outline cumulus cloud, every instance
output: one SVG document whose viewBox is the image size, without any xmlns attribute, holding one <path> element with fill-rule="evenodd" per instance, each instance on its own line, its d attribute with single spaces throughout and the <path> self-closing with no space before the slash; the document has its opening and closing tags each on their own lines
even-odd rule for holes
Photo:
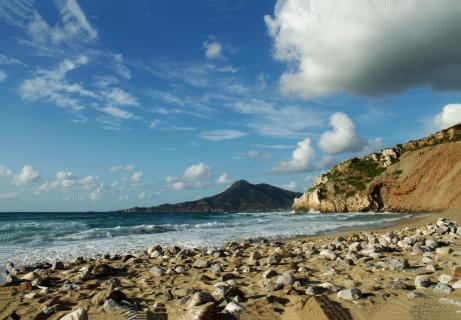
<svg viewBox="0 0 461 320">
<path fill-rule="evenodd" d="M 108 168 L 109 172 L 132 172 L 134 169 L 134 165 L 130 164 L 128 165 L 113 165 Z"/>
<path fill-rule="evenodd" d="M 445 129 L 454 125 L 461 123 L 461 104 L 449 104 L 445 106 L 444 106 L 443 110 L 438 114 L 435 117 L 433 121 L 434 125 L 439 129 Z"/>
<path fill-rule="evenodd" d="M 95 201 L 99 201 L 103 196 L 103 192 L 102 187 L 99 187 L 90 193 L 90 200 Z"/>
<path fill-rule="evenodd" d="M 401 91 L 415 86 L 428 85 L 436 89 L 461 89 L 461 81 L 459 75 L 461 68 L 461 2 L 454 0 L 411 0 L 397 1 L 367 0 L 337 1 L 333 0 L 277 0 L 274 15 L 264 17 L 269 33 L 273 40 L 274 58 L 287 63 L 288 67 L 280 79 L 280 90 L 289 96 L 294 94 L 307 99 L 328 94 L 344 92 L 362 95 L 374 95 Z"/>
<path fill-rule="evenodd" d="M 0 177 L 9 177 L 13 176 L 13 172 L 9 169 L 6 167 L 2 165 L 0 165 Z"/>
<path fill-rule="evenodd" d="M 207 41 L 203 43 L 203 44 L 205 51 L 205 57 L 208 59 L 214 59 L 218 58 L 222 56 L 222 45 L 216 41 L 210 42 Z"/>
<path fill-rule="evenodd" d="M 241 131 L 235 130 L 214 130 L 210 131 L 205 131 L 200 133 L 200 137 L 203 139 L 213 141 L 217 141 L 233 139 L 239 138 L 243 137 L 247 135 L 247 133 Z"/>
<path fill-rule="evenodd" d="M 367 143 L 360 137 L 355 128 L 354 122 L 345 113 L 337 112 L 330 116 L 330 124 L 333 129 L 325 132 L 321 135 L 318 144 L 321 150 L 329 154 L 337 154 L 347 152 L 357 152 L 362 150 Z"/>
<path fill-rule="evenodd" d="M 269 171 L 272 173 L 278 173 L 282 174 L 285 173 L 294 173 L 305 172 L 313 169 L 314 166 L 312 162 L 315 157 L 315 151 L 312 146 L 310 137 L 303 140 L 297 143 L 298 147 L 292 152 L 292 158 L 289 160 L 280 162 Z"/>
<path fill-rule="evenodd" d="M 229 178 L 228 173 L 222 173 L 224 174 L 220 175 L 216 181 L 216 184 L 219 185 L 225 185 L 231 183 L 231 180 Z"/>
<path fill-rule="evenodd" d="M 180 181 L 173 183 L 172 185 L 172 189 L 175 191 L 181 191 L 185 189 L 186 189 L 186 184 L 183 182 L 178 182 Z"/>
<path fill-rule="evenodd" d="M 210 166 L 202 162 L 195 164 L 185 169 L 183 176 L 185 179 L 194 180 L 198 180 L 208 178 L 210 178 L 212 174 L 212 171 Z"/>
<path fill-rule="evenodd" d="M 29 165 L 25 165 L 19 174 L 15 176 L 15 181 L 17 185 L 23 185 L 31 182 L 35 182 L 39 180 L 40 178 L 40 172 Z"/>
</svg>

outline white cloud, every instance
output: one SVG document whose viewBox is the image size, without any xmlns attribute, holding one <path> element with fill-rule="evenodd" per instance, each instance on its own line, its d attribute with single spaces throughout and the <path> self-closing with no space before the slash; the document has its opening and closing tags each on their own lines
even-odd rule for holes
<svg viewBox="0 0 461 320">
<path fill-rule="evenodd" d="M 137 198 L 139 199 L 137 200 L 143 200 L 145 199 L 147 195 L 146 192 L 145 193 L 144 191 L 140 193 Z"/>
<path fill-rule="evenodd" d="M 4 81 L 7 77 L 7 76 L 6 72 L 5 72 L 1 70 L 0 71 L 0 82 Z"/>
<path fill-rule="evenodd" d="M 161 124 L 162 124 L 162 121 L 157 119 L 153 119 L 155 120 L 151 120 L 149 123 L 149 128 L 152 129 L 153 129 L 157 127 Z"/>
<path fill-rule="evenodd" d="M 84 36 L 92 40 L 97 39 L 97 31 L 91 26 L 76 0 L 56 0 L 56 5 L 60 11 L 63 23 L 63 28 L 55 28 L 53 35 L 53 39 L 58 42 L 63 40 L 67 40 L 78 35 L 80 36 Z"/>
<path fill-rule="evenodd" d="M 99 201 L 104 196 L 103 191 L 101 187 L 97 187 L 95 190 L 90 193 L 90 200 L 95 201 Z"/>
<path fill-rule="evenodd" d="M 128 165 L 113 165 L 108 168 L 109 172 L 132 172 L 134 169 L 134 165 L 130 164 Z"/>
<path fill-rule="evenodd" d="M 9 177 L 13 176 L 13 172 L 9 169 L 6 167 L 2 165 L 0 165 L 0 177 Z"/>
<path fill-rule="evenodd" d="M 111 105 L 109 105 L 101 109 L 101 111 L 115 118 L 127 120 L 133 118 L 133 113 L 127 111 Z"/>
<path fill-rule="evenodd" d="M 262 152 L 254 150 L 247 151 L 249 152 L 239 154 L 238 156 L 234 157 L 234 159 L 242 159 L 247 158 L 254 159 L 262 161 L 268 161 L 272 160 L 272 153 L 268 152 Z"/>
<path fill-rule="evenodd" d="M 137 106 L 138 102 L 136 98 L 130 95 L 130 94 L 119 88 L 112 88 L 109 90 L 102 93 L 106 96 L 106 97 L 109 103 L 112 104 L 122 106 Z"/>
<path fill-rule="evenodd" d="M 336 112 L 330 116 L 330 124 L 333 128 L 332 130 L 324 132 L 320 137 L 318 145 L 322 151 L 331 154 L 337 154 L 347 152 L 357 152 L 362 150 L 366 144 L 366 143 L 359 135 L 356 131 L 354 122 L 344 113 L 340 112 Z"/>
<path fill-rule="evenodd" d="M 15 180 L 17 185 L 23 185 L 31 182 L 35 182 L 39 180 L 40 178 L 40 172 L 29 165 L 25 165 L 22 169 L 20 174 L 19 174 L 15 176 Z"/>
<path fill-rule="evenodd" d="M 205 57 L 208 59 L 214 59 L 218 58 L 222 56 L 222 45 L 219 43 L 215 41 L 211 42 L 207 42 L 207 41 L 203 43 L 203 45 L 205 49 Z"/>
<path fill-rule="evenodd" d="M 111 58 L 114 70 L 120 76 L 126 79 L 131 79 L 131 73 L 127 66 L 125 65 L 124 60 L 122 54 L 110 53 L 109 52 L 109 57 Z"/>
<path fill-rule="evenodd" d="M 141 180 L 143 176 L 143 172 L 141 171 L 136 171 L 138 172 L 134 172 L 131 178 L 131 181 L 134 183 L 139 183 Z"/>
<path fill-rule="evenodd" d="M 231 183 L 231 180 L 229 178 L 228 173 L 222 173 L 224 174 L 220 175 L 216 181 L 216 184 L 219 185 L 225 185 Z"/>
<path fill-rule="evenodd" d="M 368 140 L 367 143 L 363 149 L 360 153 L 360 155 L 366 156 L 367 155 L 380 150 L 384 148 L 383 138 L 381 137 L 375 137 L 375 138 Z"/>
<path fill-rule="evenodd" d="M 176 191 L 181 191 L 185 189 L 186 188 L 186 184 L 183 182 L 176 182 L 172 184 L 172 189 Z"/>
<path fill-rule="evenodd" d="M 293 181 L 289 182 L 289 183 L 282 186 L 283 188 L 284 189 L 292 191 L 295 191 L 296 190 L 298 185 L 296 181 Z"/>
<path fill-rule="evenodd" d="M 449 104 L 445 106 L 444 106 L 443 110 L 438 114 L 435 117 L 433 121 L 434 125 L 439 129 L 445 129 L 454 125 L 457 124 L 461 123 L 461 104 Z"/>
<path fill-rule="evenodd" d="M 195 164 L 185 169 L 183 176 L 186 179 L 190 180 L 194 180 L 207 179 L 211 177 L 212 173 L 211 167 L 203 162 L 199 162 L 201 163 Z"/>
<path fill-rule="evenodd" d="M 18 194 L 18 192 L 8 192 L 6 193 L 0 193 L 0 200 L 7 200 L 16 198 Z"/>
<path fill-rule="evenodd" d="M 259 99 L 252 99 L 248 101 L 237 101 L 233 106 L 234 110 L 242 114 L 253 115 L 254 119 L 247 125 L 254 129 L 256 133 L 266 136 L 273 136 L 286 137 L 299 136 L 305 134 L 305 129 L 308 128 L 321 126 L 324 121 L 324 112 L 320 110 L 316 111 L 305 107 L 293 106 L 276 106 L 272 103 Z"/>
<path fill-rule="evenodd" d="M 277 0 L 274 16 L 265 16 L 265 21 L 273 41 L 275 59 L 287 62 L 288 68 L 279 80 L 282 93 L 289 95 L 299 95 L 305 99 L 335 93 L 348 92 L 353 94 L 370 95 L 401 91 L 408 88 L 427 84 L 433 87 L 443 89 L 460 88 L 459 73 L 461 69 L 461 34 L 459 30 L 461 15 L 461 2 L 454 0 L 408 0 L 402 1 L 362 0 L 341 1 L 331 0 Z"/>
<path fill-rule="evenodd" d="M 241 131 L 235 130 L 214 130 L 210 131 L 204 131 L 200 133 L 200 137 L 203 139 L 213 141 L 219 141 L 223 140 L 234 139 L 243 137 L 247 135 L 247 133 Z"/>
<path fill-rule="evenodd" d="M 308 171 L 313 169 L 312 161 L 315 157 L 315 152 L 311 145 L 311 141 L 310 138 L 306 138 L 298 143 L 298 147 L 293 151 L 291 160 L 279 162 L 276 166 L 271 169 L 270 172 L 275 173 L 295 173 Z"/>
</svg>

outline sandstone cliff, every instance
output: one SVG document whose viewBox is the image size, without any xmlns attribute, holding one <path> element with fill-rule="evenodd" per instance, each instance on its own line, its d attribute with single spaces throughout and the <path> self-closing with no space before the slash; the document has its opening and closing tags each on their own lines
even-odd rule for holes
<svg viewBox="0 0 461 320">
<path fill-rule="evenodd" d="M 361 159 L 355 158 L 342 162 L 317 178 L 313 186 L 300 197 L 295 199 L 293 209 L 297 212 L 313 210 L 324 212 L 355 212 L 378 211 L 411 212 L 435 212 L 461 206 L 461 123 L 448 129 L 441 131 L 419 140 L 414 140 L 369 155 Z"/>
</svg>

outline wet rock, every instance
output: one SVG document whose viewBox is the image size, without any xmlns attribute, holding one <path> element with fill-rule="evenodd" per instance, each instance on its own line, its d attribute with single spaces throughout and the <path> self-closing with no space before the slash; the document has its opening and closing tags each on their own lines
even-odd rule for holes
<svg viewBox="0 0 461 320">
<path fill-rule="evenodd" d="M 75 310 L 61 318 L 60 320 L 88 320 L 88 315 L 85 309 L 81 307 Z"/>
<path fill-rule="evenodd" d="M 417 275 L 415 279 L 415 284 L 416 288 L 425 288 L 430 286 L 431 284 L 430 278 L 425 275 Z"/>
<path fill-rule="evenodd" d="M 150 270 L 151 273 L 155 276 L 159 277 L 165 275 L 165 269 L 164 269 L 161 267 L 157 266 L 153 266 Z"/>
<path fill-rule="evenodd" d="M 287 285 L 291 285 L 294 283 L 295 279 L 292 272 L 288 271 L 289 272 L 285 272 L 277 278 L 276 283 L 278 284 Z"/>
<path fill-rule="evenodd" d="M 449 294 L 454 290 L 449 286 L 440 282 L 435 285 L 434 290 L 435 293 L 444 294 Z"/>
<path fill-rule="evenodd" d="M 64 263 L 61 261 L 54 261 L 51 268 L 53 270 L 61 270 L 65 269 Z"/>
<path fill-rule="evenodd" d="M 353 289 L 346 289 L 342 290 L 337 293 L 337 297 L 346 300 L 357 300 L 361 298 L 362 297 L 362 293 L 360 289 L 356 288 L 351 288 Z"/>
</svg>

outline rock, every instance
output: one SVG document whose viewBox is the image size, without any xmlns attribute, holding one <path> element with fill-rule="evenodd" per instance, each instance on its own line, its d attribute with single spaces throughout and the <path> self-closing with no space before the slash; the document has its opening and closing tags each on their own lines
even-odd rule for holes
<svg viewBox="0 0 461 320">
<path fill-rule="evenodd" d="M 337 256 L 336 255 L 332 250 L 326 249 L 322 249 L 324 250 L 321 250 L 319 254 L 320 254 L 321 257 L 331 260 L 335 260 Z"/>
<path fill-rule="evenodd" d="M 108 313 L 112 313 L 120 310 L 124 310 L 129 309 L 128 307 L 123 305 L 116 301 L 112 299 L 108 299 L 104 302 L 103 307 L 104 311 Z"/>
<path fill-rule="evenodd" d="M 269 269 L 264 272 L 263 272 L 262 276 L 267 279 L 273 277 L 277 275 L 277 272 L 276 271 L 272 269 Z"/>
<path fill-rule="evenodd" d="M 114 277 L 107 280 L 106 284 L 111 290 L 122 287 L 122 284 L 120 280 L 121 279 L 115 278 Z"/>
<path fill-rule="evenodd" d="M 30 282 L 36 279 L 40 278 L 40 277 L 38 273 L 34 271 L 30 272 L 22 276 L 20 279 L 24 281 L 28 281 Z"/>
<path fill-rule="evenodd" d="M 327 289 L 323 287 L 319 286 L 311 286 L 307 288 L 305 292 L 306 295 L 315 295 L 324 293 Z"/>
<path fill-rule="evenodd" d="M 436 254 L 438 255 L 445 256 L 450 255 L 453 251 L 454 250 L 450 247 L 446 246 L 444 247 L 440 247 L 436 249 Z"/>
<path fill-rule="evenodd" d="M 217 318 L 215 317 L 216 313 L 215 302 L 211 302 L 198 306 L 189 308 L 189 309 L 186 314 L 186 317 L 182 317 L 179 319 L 190 320 L 211 320 Z"/>
<path fill-rule="evenodd" d="M 193 267 L 196 268 L 208 268 L 209 266 L 209 261 L 205 259 L 198 259 L 194 262 Z"/>
<path fill-rule="evenodd" d="M 337 293 L 337 297 L 342 299 L 349 300 L 357 300 L 361 298 L 362 297 L 362 293 L 360 289 L 356 288 L 351 288 L 353 289 L 346 289 L 342 290 Z"/>
<path fill-rule="evenodd" d="M 174 270 L 176 273 L 181 274 L 185 272 L 185 268 L 182 266 L 177 266 Z"/>
<path fill-rule="evenodd" d="M 459 280 L 457 281 L 450 286 L 454 289 L 461 289 L 461 280 Z"/>
<path fill-rule="evenodd" d="M 118 290 L 106 290 L 99 292 L 91 299 L 91 303 L 94 305 L 102 305 L 106 300 L 111 299 L 118 303 L 119 302 L 128 298 L 126 296 L 122 291 Z"/>
<path fill-rule="evenodd" d="M 54 305 L 50 306 L 44 306 L 42 309 L 42 313 L 46 315 L 47 316 L 48 316 L 56 312 L 57 310 L 58 305 Z"/>
<path fill-rule="evenodd" d="M 414 299 L 423 297 L 425 296 L 421 293 L 414 291 L 412 291 L 408 293 L 407 296 L 410 299 Z"/>
<path fill-rule="evenodd" d="M 151 273 L 155 276 L 159 277 L 165 275 L 165 269 L 164 269 L 161 267 L 157 266 L 153 266 L 150 270 Z"/>
<path fill-rule="evenodd" d="M 425 245 L 428 249 L 433 250 L 435 250 L 438 246 L 439 245 L 437 240 L 436 240 L 432 238 L 429 238 L 425 240 Z"/>
<path fill-rule="evenodd" d="M 461 265 L 456 265 L 458 266 L 454 266 L 452 271 L 452 275 L 456 278 L 461 278 Z"/>
<path fill-rule="evenodd" d="M 20 279 L 15 276 L 11 274 L 8 274 L 5 280 L 5 286 L 13 286 L 20 285 L 21 283 Z"/>
<path fill-rule="evenodd" d="M 62 320 L 88 320 L 88 315 L 85 309 L 81 307 L 75 310 L 61 318 L 59 319 Z"/>
<path fill-rule="evenodd" d="M 276 283 L 278 284 L 287 285 L 291 285 L 294 283 L 295 279 L 292 272 L 288 271 L 289 272 L 285 272 L 277 278 Z"/>
<path fill-rule="evenodd" d="M 407 284 L 402 281 L 398 280 L 392 280 L 394 281 L 390 281 L 386 286 L 388 288 L 392 290 L 404 290 L 408 288 Z"/>
<path fill-rule="evenodd" d="M 283 257 L 279 254 L 277 253 L 273 253 L 275 254 L 271 254 L 267 259 L 267 263 L 271 265 L 277 265 L 281 262 Z"/>
<path fill-rule="evenodd" d="M 243 311 L 243 307 L 237 303 L 235 302 L 229 302 L 225 308 L 224 311 L 238 318 L 238 315 Z"/>
<path fill-rule="evenodd" d="M 210 266 L 210 270 L 214 272 L 215 273 L 219 273 L 223 271 L 223 270 L 220 264 L 219 263 L 215 263 Z"/>
<path fill-rule="evenodd" d="M 236 274 L 230 273 L 226 273 L 224 274 L 220 277 L 220 281 L 223 282 L 234 279 L 238 279 L 238 276 L 234 275 Z"/>
<path fill-rule="evenodd" d="M 431 282 L 429 278 L 425 275 L 417 275 L 415 279 L 415 284 L 416 288 L 425 288 L 430 286 L 431 284 Z"/>
<path fill-rule="evenodd" d="M 434 288 L 434 292 L 441 294 L 449 294 L 454 290 L 449 286 L 447 285 L 440 282 L 436 284 Z"/>
<path fill-rule="evenodd" d="M 53 270 L 61 270 L 65 269 L 64 263 L 61 261 L 54 261 L 51 268 Z"/>
<path fill-rule="evenodd" d="M 215 301 L 213 297 L 208 293 L 200 291 L 196 292 L 195 292 L 190 299 L 189 304 L 190 307 L 194 307 L 211 302 L 213 302 Z"/>
<path fill-rule="evenodd" d="M 24 295 L 24 298 L 27 299 L 33 299 L 38 296 L 38 293 L 36 292 L 31 292 L 29 293 Z"/>
<path fill-rule="evenodd" d="M 389 262 L 389 268 L 392 270 L 397 271 L 401 271 L 408 268 L 409 266 L 409 264 L 407 260 L 405 259 L 391 259 Z"/>
<path fill-rule="evenodd" d="M 440 275 L 438 279 L 440 283 L 447 285 L 453 281 L 454 279 L 451 275 L 445 274 L 441 274 L 443 275 Z"/>
<path fill-rule="evenodd" d="M 262 256 L 261 255 L 259 252 L 260 251 L 254 251 L 250 256 L 248 262 L 248 264 L 253 265 L 257 263 L 259 259 L 261 259 Z"/>
<path fill-rule="evenodd" d="M 172 290 L 167 290 L 163 292 L 163 297 L 165 301 L 170 301 L 174 299 L 174 297 L 171 291 Z"/>
<path fill-rule="evenodd" d="M 81 289 L 81 286 L 74 284 L 64 284 L 61 288 L 62 291 L 77 291 Z"/>
<path fill-rule="evenodd" d="M 100 278 L 109 276 L 116 273 L 115 269 L 110 266 L 102 263 L 95 266 L 94 267 L 91 271 L 91 274 L 96 278 Z"/>
<path fill-rule="evenodd" d="M 349 247 L 349 251 L 356 252 L 362 250 L 362 246 L 360 242 L 356 242 L 352 243 Z"/>
</svg>

